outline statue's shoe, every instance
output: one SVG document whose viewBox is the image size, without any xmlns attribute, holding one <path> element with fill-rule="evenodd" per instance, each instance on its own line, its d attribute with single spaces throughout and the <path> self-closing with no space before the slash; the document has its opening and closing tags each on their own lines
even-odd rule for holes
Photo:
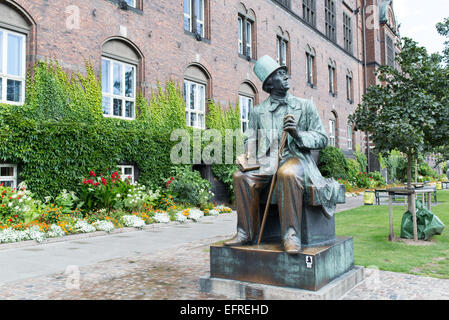
<svg viewBox="0 0 449 320">
<path fill-rule="evenodd" d="M 239 233 L 237 233 L 234 237 L 224 243 L 225 246 L 236 246 L 243 245 L 249 243 L 249 242 L 248 238 Z"/>
<path fill-rule="evenodd" d="M 301 249 L 300 245 L 298 245 L 297 241 L 294 240 L 290 238 L 286 240 L 285 240 L 283 244 L 285 252 L 288 254 L 293 255 L 295 255 L 299 253 Z"/>
</svg>

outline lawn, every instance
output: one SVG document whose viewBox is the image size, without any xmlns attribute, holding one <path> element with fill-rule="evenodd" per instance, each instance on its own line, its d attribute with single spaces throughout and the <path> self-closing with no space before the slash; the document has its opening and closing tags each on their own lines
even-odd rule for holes
<svg viewBox="0 0 449 320">
<path fill-rule="evenodd" d="M 430 245 L 412 245 L 400 242 L 388 242 L 389 228 L 389 210 L 387 205 L 377 206 L 364 206 L 354 209 L 341 212 L 336 214 L 336 233 L 340 236 L 352 236 L 354 240 L 354 254 L 355 264 L 367 267 L 374 266 L 382 270 L 430 276 L 440 278 L 449 278 L 449 191 L 438 191 L 437 199 L 440 204 L 430 209 L 446 226 L 442 234 L 432 238 Z M 393 216 L 395 236 L 399 238 L 402 215 L 406 210 L 403 205 L 395 205 L 393 211 Z"/>
</svg>

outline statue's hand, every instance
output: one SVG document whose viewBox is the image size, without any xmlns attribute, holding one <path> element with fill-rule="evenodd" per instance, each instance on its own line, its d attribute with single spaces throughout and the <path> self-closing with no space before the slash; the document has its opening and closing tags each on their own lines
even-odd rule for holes
<svg viewBox="0 0 449 320">
<path fill-rule="evenodd" d="M 283 130 L 289 133 L 293 138 L 298 139 L 299 139 L 299 136 L 297 130 L 297 125 L 296 120 L 294 116 L 290 114 L 289 114 L 284 117 L 284 119 Z"/>
</svg>

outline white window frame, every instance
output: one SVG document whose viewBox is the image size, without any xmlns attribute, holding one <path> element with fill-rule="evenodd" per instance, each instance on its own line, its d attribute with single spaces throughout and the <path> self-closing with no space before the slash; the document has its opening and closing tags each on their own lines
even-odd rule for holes
<svg viewBox="0 0 449 320">
<path fill-rule="evenodd" d="M 0 62 L 1 66 L 0 74 L 1 88 L 1 94 L 0 103 L 15 105 L 23 105 L 25 100 L 25 92 L 26 70 L 26 35 L 24 34 L 8 30 L 9 29 L 0 28 L 0 32 L 2 32 L 2 58 Z M 22 49 L 21 55 L 22 55 L 22 71 L 20 76 L 11 75 L 7 74 L 7 55 L 8 51 L 7 47 L 8 43 L 8 36 L 9 34 L 21 37 L 22 41 L 21 45 Z M 21 81 L 20 101 L 7 101 L 7 80 Z"/>
<path fill-rule="evenodd" d="M 203 16 L 202 20 L 198 19 L 200 18 L 196 16 L 195 23 L 197 24 L 201 24 L 202 26 L 200 36 L 203 37 L 204 37 L 204 31 L 205 26 L 204 25 L 205 9 L 204 0 L 194 0 L 192 1 L 197 1 L 201 2 L 201 8 L 202 16 Z M 197 29 L 196 31 L 198 31 Z M 196 26 L 195 27 L 196 29 Z"/>
<path fill-rule="evenodd" d="M 190 20 L 189 27 L 189 32 L 194 32 L 193 28 L 195 22 L 195 30 L 196 28 L 196 24 L 200 24 L 202 26 L 200 36 L 204 38 L 205 28 L 204 24 L 205 12 L 205 4 L 204 0 L 190 0 L 188 1 L 189 5 L 189 8 L 187 13 L 184 7 L 184 16 L 185 20 L 186 18 Z M 194 1 L 198 1 L 201 5 L 201 11 L 203 18 L 204 19 L 199 19 L 199 17 L 195 15 L 195 14 L 192 9 L 197 6 L 193 6 L 192 3 Z M 195 21 L 193 21 L 193 16 L 195 16 Z"/>
<path fill-rule="evenodd" d="M 129 177 L 131 177 L 130 182 L 133 183 L 134 183 L 134 180 L 135 170 L 133 165 L 118 165 L 118 169 L 120 170 L 120 177 L 122 181 L 124 181 Z M 130 169 L 132 170 L 132 174 L 130 175 L 126 175 L 125 173 L 125 169 Z"/>
<path fill-rule="evenodd" d="M 314 56 L 311 54 L 307 52 L 306 55 L 306 71 L 307 83 L 311 84 L 312 86 L 314 83 L 314 72 L 313 68 L 314 60 Z"/>
<path fill-rule="evenodd" d="M 333 147 L 335 147 L 335 138 L 336 120 L 334 119 L 330 119 L 329 122 L 329 145 Z"/>
<path fill-rule="evenodd" d="M 252 37 L 253 25 L 251 21 L 247 20 L 245 20 L 245 24 L 246 42 L 246 56 L 252 57 Z"/>
<path fill-rule="evenodd" d="M 347 126 L 347 134 L 348 138 L 347 136 L 348 146 L 348 150 L 353 150 L 353 146 L 352 133 L 352 126 L 353 125 L 349 124 Z"/>
<path fill-rule="evenodd" d="M 109 114 L 105 114 L 103 111 L 103 101 L 102 104 L 102 111 L 104 117 L 124 119 L 127 120 L 134 120 L 136 116 L 136 93 L 137 71 L 137 66 L 132 64 L 127 63 L 102 56 L 102 61 L 105 60 L 109 61 L 109 80 L 110 92 L 104 92 L 102 88 L 102 97 L 110 98 L 110 105 Z M 122 72 L 121 77 L 122 84 L 121 89 L 121 94 L 119 95 L 114 94 L 113 89 L 113 67 L 114 63 L 120 64 Z M 132 67 L 134 70 L 133 93 L 133 97 L 125 97 L 125 71 L 126 67 Z M 114 99 L 121 100 L 122 102 L 122 116 L 113 115 L 113 103 Z M 126 117 L 125 114 L 126 102 L 133 102 L 132 117 Z M 103 75 L 103 69 L 102 72 Z"/>
<path fill-rule="evenodd" d="M 136 0 L 125 0 L 128 5 L 129 6 L 135 8 L 136 8 Z"/>
<path fill-rule="evenodd" d="M 186 79 L 184 81 L 184 99 L 186 107 L 185 109 L 186 115 L 186 125 L 190 127 L 201 129 L 205 129 L 206 103 L 206 90 L 207 86 L 205 84 Z M 190 109 L 191 103 L 191 93 L 190 95 L 192 85 L 195 85 L 194 98 L 193 105 L 194 103 L 194 109 Z M 193 126 L 191 124 L 191 114 L 196 114 L 196 118 L 195 122 Z M 204 95 L 201 100 L 200 93 L 200 89 L 202 86 Z M 198 123 L 199 117 L 202 114 L 202 119 L 201 123 Z"/>
<path fill-rule="evenodd" d="M 287 57 L 288 45 L 288 41 L 283 38 L 279 36 L 277 38 L 277 62 L 282 66 L 287 66 Z"/>
<path fill-rule="evenodd" d="M 241 16 L 238 16 L 238 52 L 243 55 L 244 50 L 243 49 L 243 20 Z"/>
<path fill-rule="evenodd" d="M 188 12 L 186 12 L 186 8 L 184 8 L 184 28 L 186 31 L 192 32 L 192 0 L 188 0 L 189 7 Z M 188 19 L 189 21 L 189 29 L 187 30 L 185 28 L 185 19 Z M 184 3 L 185 5 L 185 0 Z"/>
<path fill-rule="evenodd" d="M 9 164 L 0 164 L 0 168 L 13 168 L 13 176 L 1 176 L 1 170 L 0 173 L 0 184 L 6 182 L 13 182 L 12 188 L 17 188 L 17 165 Z"/>
<path fill-rule="evenodd" d="M 239 106 L 240 110 L 241 130 L 243 134 L 245 132 L 243 128 L 244 128 L 243 124 L 246 123 L 246 129 L 248 129 L 249 119 L 250 109 L 254 107 L 254 97 L 250 97 L 245 95 L 239 94 Z M 248 103 L 246 105 L 247 107 L 246 114 L 243 114 L 243 107 L 242 109 L 243 103 L 244 101 Z M 249 100 L 251 102 L 250 105 L 248 104 Z M 243 117 L 244 115 L 245 117 L 245 118 Z"/>
<path fill-rule="evenodd" d="M 336 68 L 330 65 L 328 66 L 329 80 L 329 92 L 333 94 L 337 93 L 336 92 L 335 87 L 335 84 Z"/>
</svg>

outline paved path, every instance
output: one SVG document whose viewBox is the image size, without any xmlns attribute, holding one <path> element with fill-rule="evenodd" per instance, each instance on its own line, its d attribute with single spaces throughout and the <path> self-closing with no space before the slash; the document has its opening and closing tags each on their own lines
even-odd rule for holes
<svg viewBox="0 0 449 320">
<path fill-rule="evenodd" d="M 235 232 L 236 213 L 214 217 L 205 217 L 200 223 L 159 225 L 155 225 L 144 230 L 30 246 L 25 246 L 18 244 L 7 249 L 0 249 L 0 299 L 167 299 L 225 299 L 226 297 L 208 294 L 199 292 L 199 277 L 209 272 L 209 244 L 229 238 Z M 343 299 L 449 299 L 449 280 L 415 276 L 390 272 L 374 271 L 370 277 L 346 295 Z M 337 212 L 363 205 L 363 196 L 347 198 L 347 203 L 338 207 Z"/>
</svg>

